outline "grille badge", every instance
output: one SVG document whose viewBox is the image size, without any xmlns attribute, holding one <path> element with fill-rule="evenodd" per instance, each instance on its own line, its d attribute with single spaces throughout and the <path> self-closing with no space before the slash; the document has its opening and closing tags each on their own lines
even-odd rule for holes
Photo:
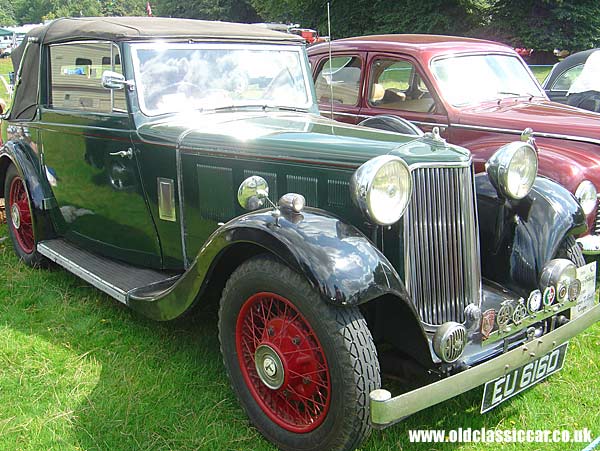
<svg viewBox="0 0 600 451">
<path fill-rule="evenodd" d="M 485 311 L 482 315 L 481 328 L 481 332 L 483 339 L 487 339 L 490 335 L 493 330 L 495 322 L 496 315 L 496 311 L 494 309 L 490 309 Z"/>
</svg>

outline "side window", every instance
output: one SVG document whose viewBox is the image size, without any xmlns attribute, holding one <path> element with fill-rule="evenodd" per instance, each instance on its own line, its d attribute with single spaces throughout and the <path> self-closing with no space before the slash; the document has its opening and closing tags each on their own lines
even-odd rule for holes
<svg viewBox="0 0 600 451">
<path fill-rule="evenodd" d="M 317 98 L 319 103 L 327 103 L 332 102 L 338 104 L 353 106 L 357 105 L 359 97 L 361 73 L 361 60 L 355 56 L 343 56 L 339 57 L 333 57 L 330 64 L 328 58 L 321 67 L 315 81 L 315 86 Z"/>
<path fill-rule="evenodd" d="M 582 64 L 573 67 L 566 71 L 561 74 L 554 82 L 551 88 L 552 91 L 567 91 L 570 87 L 573 82 L 577 79 L 583 70 L 584 64 Z"/>
<path fill-rule="evenodd" d="M 427 113 L 435 111 L 435 103 L 425 83 L 411 62 L 403 60 L 387 58 L 375 59 L 371 67 L 371 74 L 369 90 L 369 104 L 381 108 Z"/>
<path fill-rule="evenodd" d="M 109 90 L 102 87 L 101 80 L 103 71 L 111 71 L 122 73 L 118 48 L 113 44 L 106 42 L 95 42 L 93 43 L 73 43 L 54 45 L 50 47 L 50 107 L 61 109 L 81 110 L 93 112 L 108 113 L 115 111 L 126 111 L 125 90 Z"/>
</svg>

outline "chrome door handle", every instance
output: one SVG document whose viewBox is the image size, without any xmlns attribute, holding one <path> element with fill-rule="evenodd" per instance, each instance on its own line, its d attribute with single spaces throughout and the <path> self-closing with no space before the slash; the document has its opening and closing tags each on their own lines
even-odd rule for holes
<svg viewBox="0 0 600 451">
<path fill-rule="evenodd" d="M 109 153 L 109 155 L 114 156 L 118 156 L 122 158 L 126 158 L 131 159 L 133 158 L 133 152 L 132 148 L 128 148 L 126 151 L 122 150 L 117 152 Z"/>
</svg>

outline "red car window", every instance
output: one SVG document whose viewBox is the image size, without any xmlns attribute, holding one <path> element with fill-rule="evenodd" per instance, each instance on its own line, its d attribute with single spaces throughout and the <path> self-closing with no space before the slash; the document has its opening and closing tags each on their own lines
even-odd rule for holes
<svg viewBox="0 0 600 451">
<path fill-rule="evenodd" d="M 329 59 L 325 59 L 319 70 L 315 80 L 315 86 L 317 97 L 319 103 L 328 103 L 332 101 L 335 104 L 354 106 L 358 104 L 360 88 L 361 72 L 361 60 L 356 56 L 339 56 L 331 58 L 331 66 L 329 63 Z"/>
<path fill-rule="evenodd" d="M 435 103 L 427 87 L 411 62 L 394 58 L 382 58 L 372 61 L 371 72 L 368 101 L 371 106 L 382 108 L 425 113 L 433 111 Z"/>
</svg>

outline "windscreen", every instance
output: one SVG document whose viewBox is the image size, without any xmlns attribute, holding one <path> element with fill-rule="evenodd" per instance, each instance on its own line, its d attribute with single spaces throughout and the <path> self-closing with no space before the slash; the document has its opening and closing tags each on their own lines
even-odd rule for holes
<svg viewBox="0 0 600 451">
<path fill-rule="evenodd" d="M 139 44 L 133 46 L 135 70 L 135 81 L 142 111 L 151 116 L 185 110 L 208 110 L 221 108 L 251 106 L 272 107 L 309 108 L 313 101 L 309 83 L 305 57 L 300 46 L 271 46 L 244 44 L 214 45 L 203 43 L 167 44 Z"/>
<path fill-rule="evenodd" d="M 452 106 L 461 106 L 509 97 L 520 96 L 544 96 L 543 92 L 530 72 L 517 57 L 497 54 L 475 55 L 460 56 L 435 60 L 431 66 L 435 77 L 441 86 L 441 93 Z"/>
</svg>

